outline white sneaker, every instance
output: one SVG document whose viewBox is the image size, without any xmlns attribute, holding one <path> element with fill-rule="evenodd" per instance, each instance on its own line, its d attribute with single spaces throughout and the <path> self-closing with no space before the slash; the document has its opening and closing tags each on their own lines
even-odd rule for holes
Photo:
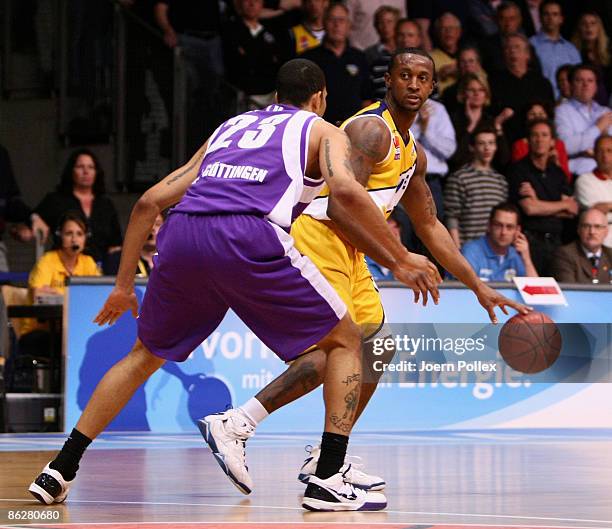
<svg viewBox="0 0 612 529">
<path fill-rule="evenodd" d="M 387 505 L 386 497 L 382 493 L 367 491 L 357 488 L 347 480 L 352 464 L 345 464 L 336 474 L 324 480 L 313 475 L 309 477 L 309 482 L 304 495 L 302 505 L 305 509 L 313 511 L 378 511 L 384 509 Z"/>
<path fill-rule="evenodd" d="M 39 501 L 44 504 L 50 505 L 56 503 L 61 503 L 65 501 L 70 487 L 74 480 L 66 481 L 58 471 L 49 467 L 48 463 L 39 475 L 30 485 L 28 489 L 31 494 Z"/>
<path fill-rule="evenodd" d="M 362 461 L 358 456 L 347 456 L 345 463 L 349 460 L 351 467 L 347 477 L 348 482 L 360 489 L 372 491 L 379 491 L 384 489 L 386 485 L 385 480 L 378 476 L 368 474 L 358 469 L 363 467 L 363 463 L 354 463 L 353 460 Z M 306 485 L 309 481 L 310 477 L 315 475 L 316 469 L 320 454 L 320 447 L 308 445 L 305 448 L 309 455 L 305 460 L 301 468 L 297 479 Z"/>
<path fill-rule="evenodd" d="M 255 428 L 248 423 L 244 415 L 238 409 L 230 409 L 225 412 L 209 415 L 198 421 L 198 426 L 205 440 L 210 447 L 216 460 L 235 486 L 244 494 L 250 494 L 253 484 L 245 460 L 245 444 L 248 438 L 254 435 Z"/>
</svg>

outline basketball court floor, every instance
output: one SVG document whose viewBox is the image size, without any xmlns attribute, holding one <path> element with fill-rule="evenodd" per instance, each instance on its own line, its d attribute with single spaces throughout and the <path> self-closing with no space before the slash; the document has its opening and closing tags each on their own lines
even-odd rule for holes
<svg viewBox="0 0 612 529">
<path fill-rule="evenodd" d="M 461 527 L 484 528 L 516 527 L 525 528 L 612 528 L 612 430 L 472 430 L 468 431 L 353 434 L 349 452 L 367 461 L 367 468 L 387 478 L 388 510 L 374 513 L 308 513 L 299 506 L 304 487 L 295 479 L 305 454 L 303 446 L 316 440 L 312 435 L 258 435 L 247 443 L 247 458 L 256 485 L 251 496 L 240 495 L 221 471 L 198 434 L 103 434 L 86 453 L 78 477 L 65 504 L 45 508 L 27 494 L 27 485 L 63 443 L 64 434 L 8 434 L 0 436 L 0 527 L 133 528 L 155 527 L 253 529 L 264 527 L 334 528 L 373 527 L 417 529 Z"/>
</svg>

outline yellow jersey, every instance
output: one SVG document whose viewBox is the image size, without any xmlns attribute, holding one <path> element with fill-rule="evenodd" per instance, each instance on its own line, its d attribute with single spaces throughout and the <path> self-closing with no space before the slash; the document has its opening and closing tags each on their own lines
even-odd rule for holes
<svg viewBox="0 0 612 529">
<path fill-rule="evenodd" d="M 391 139 L 389 151 L 385 158 L 374 166 L 366 186 L 367 192 L 387 218 L 399 202 L 409 183 L 416 168 L 417 155 L 415 139 L 409 131 L 409 141 L 405 143 L 394 122 L 385 102 L 379 101 L 366 107 L 348 119 L 341 125 L 342 130 L 354 120 L 367 117 L 373 117 L 383 120 L 391 134 Z M 320 220 L 329 220 L 327 213 L 329 190 L 326 184 L 321 192 L 305 210 L 304 214 Z"/>
<path fill-rule="evenodd" d="M 302 23 L 291 28 L 291 33 L 295 42 L 295 53 L 298 55 L 304 53 L 304 52 L 320 45 L 321 39 L 310 30 Z"/>
</svg>

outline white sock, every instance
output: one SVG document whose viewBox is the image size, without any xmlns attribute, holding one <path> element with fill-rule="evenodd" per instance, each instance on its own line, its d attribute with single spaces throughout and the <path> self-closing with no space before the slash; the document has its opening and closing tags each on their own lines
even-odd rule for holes
<svg viewBox="0 0 612 529">
<path fill-rule="evenodd" d="M 239 409 L 246 417 L 249 421 L 254 428 L 269 415 L 268 411 L 265 408 L 257 399 L 253 397 L 243 404 Z"/>
</svg>

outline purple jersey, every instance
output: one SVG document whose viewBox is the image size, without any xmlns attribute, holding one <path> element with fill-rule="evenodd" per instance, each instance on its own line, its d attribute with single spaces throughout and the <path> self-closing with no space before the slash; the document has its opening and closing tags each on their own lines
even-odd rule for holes
<svg viewBox="0 0 612 529">
<path fill-rule="evenodd" d="M 318 118 L 315 114 L 286 105 L 274 104 L 264 109 L 245 113 L 232 118 L 220 125 L 210 138 L 198 175 L 174 211 L 202 215 L 213 214 L 248 214 L 262 216 L 279 226 L 287 229 L 294 220 L 319 193 L 324 183 L 323 179 L 313 180 L 305 176 L 310 131 L 313 123 Z"/>
</svg>

